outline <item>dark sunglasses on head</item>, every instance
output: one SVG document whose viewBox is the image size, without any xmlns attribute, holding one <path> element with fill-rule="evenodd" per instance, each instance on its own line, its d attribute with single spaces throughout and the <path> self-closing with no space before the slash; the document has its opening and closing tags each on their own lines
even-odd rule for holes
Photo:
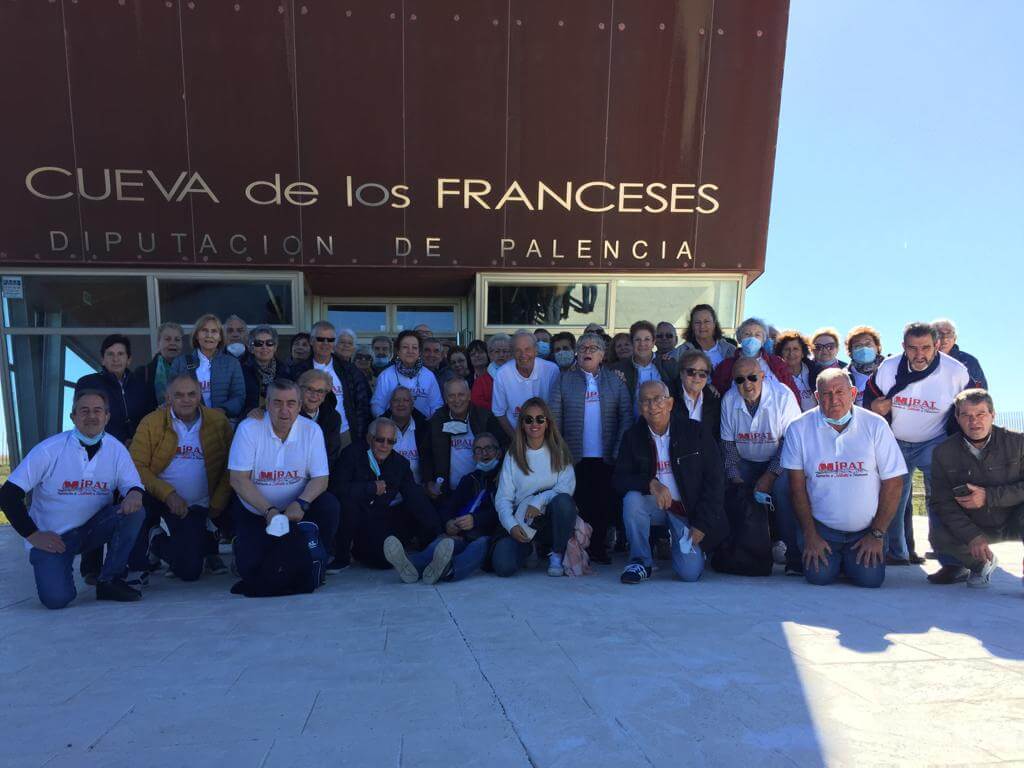
<svg viewBox="0 0 1024 768">
<path fill-rule="evenodd" d="M 708 378 L 708 371 L 704 369 L 686 368 L 685 371 L 686 375 L 693 377 L 698 377 L 704 379 Z"/>
<path fill-rule="evenodd" d="M 751 382 L 753 383 L 759 381 L 759 376 L 756 374 L 749 374 L 745 376 L 737 376 L 733 378 L 734 384 L 741 385 L 745 381 Z"/>
<path fill-rule="evenodd" d="M 534 416 L 530 415 L 526 415 L 521 418 L 524 424 L 531 425 L 535 423 L 540 424 L 545 424 L 547 420 L 545 416 L 543 415 Z"/>
<path fill-rule="evenodd" d="M 336 338 L 327 337 L 323 337 L 317 336 L 314 341 L 321 343 L 328 343 L 333 344 L 336 342 Z"/>
<path fill-rule="evenodd" d="M 253 340 L 252 343 L 253 348 L 272 347 L 276 346 L 276 342 L 269 340 Z"/>
<path fill-rule="evenodd" d="M 397 443 L 397 439 L 383 437 L 373 436 L 373 442 L 380 444 L 385 444 L 393 446 Z"/>
</svg>

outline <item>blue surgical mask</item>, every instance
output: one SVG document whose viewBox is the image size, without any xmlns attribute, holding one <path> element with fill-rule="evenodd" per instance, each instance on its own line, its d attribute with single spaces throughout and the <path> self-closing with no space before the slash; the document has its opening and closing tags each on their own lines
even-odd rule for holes
<svg viewBox="0 0 1024 768">
<path fill-rule="evenodd" d="M 389 366 L 391 360 L 390 356 L 373 356 L 372 361 L 373 366 L 379 368 L 384 368 Z"/>
<path fill-rule="evenodd" d="M 486 473 L 490 472 L 495 469 L 498 465 L 499 461 L 497 457 L 489 461 L 476 463 L 476 469 Z"/>
<path fill-rule="evenodd" d="M 763 348 L 766 353 L 770 355 L 773 354 L 774 348 L 774 339 L 768 338 L 764 343 Z"/>
<path fill-rule="evenodd" d="M 80 432 L 76 427 L 73 431 L 76 438 L 84 445 L 91 447 L 99 443 L 105 437 L 105 432 L 100 432 L 97 436 L 89 437 Z"/>
<path fill-rule="evenodd" d="M 543 358 L 547 358 L 550 353 L 551 347 L 550 342 L 544 341 L 537 341 L 537 351 L 539 356 Z"/>
<path fill-rule="evenodd" d="M 741 350 L 744 357 L 756 357 L 760 352 L 763 346 L 763 345 L 760 339 L 754 336 L 750 336 L 743 339 L 740 343 Z"/>
<path fill-rule="evenodd" d="M 824 421 L 828 424 L 835 426 L 843 426 L 850 422 L 853 416 L 853 411 L 852 409 L 839 419 L 834 419 L 827 417 L 822 414 Z"/>
<path fill-rule="evenodd" d="M 754 491 L 754 498 L 757 503 L 771 507 L 773 507 L 773 500 L 770 494 L 764 492 L 758 491 Z"/>
<path fill-rule="evenodd" d="M 853 350 L 852 355 L 854 362 L 863 365 L 873 363 L 877 356 L 877 353 L 871 347 L 863 346 Z"/>
<path fill-rule="evenodd" d="M 554 359 L 557 365 L 561 368 L 566 368 L 572 365 L 575 358 L 575 353 L 571 350 L 562 349 L 554 354 Z"/>
</svg>

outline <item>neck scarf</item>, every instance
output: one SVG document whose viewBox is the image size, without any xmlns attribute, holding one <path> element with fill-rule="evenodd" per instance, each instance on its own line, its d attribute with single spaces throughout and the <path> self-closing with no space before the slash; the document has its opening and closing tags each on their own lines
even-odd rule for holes
<svg viewBox="0 0 1024 768">
<path fill-rule="evenodd" d="M 406 378 L 413 379 L 417 378 L 419 373 L 423 367 L 422 360 L 417 359 L 417 360 L 413 366 L 406 366 L 400 359 L 396 359 L 395 366 L 398 374 Z"/>
</svg>

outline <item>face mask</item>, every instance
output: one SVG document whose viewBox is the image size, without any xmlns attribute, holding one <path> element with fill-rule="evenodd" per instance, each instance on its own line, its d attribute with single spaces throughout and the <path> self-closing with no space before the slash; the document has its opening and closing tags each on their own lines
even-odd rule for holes
<svg viewBox="0 0 1024 768">
<path fill-rule="evenodd" d="M 770 338 L 764 343 L 763 348 L 766 353 L 770 355 L 773 354 L 774 346 L 774 341 Z"/>
<path fill-rule="evenodd" d="M 575 358 L 574 351 L 562 349 L 554 354 L 554 359 L 557 365 L 561 368 L 566 368 L 570 366 Z"/>
<path fill-rule="evenodd" d="M 372 359 L 373 366 L 380 368 L 384 368 L 389 366 L 390 362 L 390 356 L 374 356 Z"/>
<path fill-rule="evenodd" d="M 231 344 L 227 345 L 226 350 L 232 355 L 237 358 L 239 358 L 246 352 L 245 345 L 239 342 L 236 342 Z"/>
<path fill-rule="evenodd" d="M 872 363 L 876 359 L 877 355 L 874 349 L 865 346 L 854 349 L 852 355 L 854 361 L 859 364 L 864 365 Z"/>
<path fill-rule="evenodd" d="M 457 435 L 467 434 L 468 430 L 468 426 L 465 422 L 459 421 L 447 421 L 442 427 L 442 432 L 446 434 Z"/>
<path fill-rule="evenodd" d="M 759 491 L 755 491 L 754 496 L 755 502 L 773 508 L 773 501 L 770 494 Z"/>
<path fill-rule="evenodd" d="M 99 443 L 105 435 L 105 432 L 101 432 L 97 435 L 93 437 L 87 437 L 76 428 L 73 431 L 76 438 L 83 444 L 90 447 Z"/>
<path fill-rule="evenodd" d="M 844 426 L 853 418 L 853 411 L 852 409 L 839 419 L 833 419 L 822 415 L 825 422 L 834 426 Z"/>
<path fill-rule="evenodd" d="M 499 462 L 497 457 L 491 460 L 484 462 L 477 462 L 476 467 L 477 469 L 486 473 L 492 471 L 497 467 Z"/>
<path fill-rule="evenodd" d="M 762 349 L 763 345 L 760 339 L 753 336 L 744 338 L 740 343 L 740 345 L 743 355 L 746 357 L 756 357 Z"/>
<path fill-rule="evenodd" d="M 538 341 L 537 346 L 538 356 L 546 358 L 550 354 L 551 346 L 550 342 L 544 341 Z"/>
</svg>

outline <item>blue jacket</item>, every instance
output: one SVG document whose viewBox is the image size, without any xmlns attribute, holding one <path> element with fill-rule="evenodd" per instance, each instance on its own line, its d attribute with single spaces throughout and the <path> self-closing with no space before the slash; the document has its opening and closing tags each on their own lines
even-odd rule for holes
<svg viewBox="0 0 1024 768">
<path fill-rule="evenodd" d="M 210 393 L 211 397 L 210 407 L 222 409 L 229 419 L 239 419 L 242 415 L 246 394 L 244 375 L 239 361 L 229 353 L 219 350 L 211 361 Z M 194 350 L 175 359 L 171 367 L 171 375 L 175 376 L 188 372 L 195 373 L 199 365 L 198 350 Z"/>
<path fill-rule="evenodd" d="M 972 355 L 961 350 L 958 345 L 954 345 L 950 352 L 950 356 L 962 363 L 967 368 L 972 381 L 971 386 L 988 390 L 987 380 L 978 360 Z"/>
</svg>

